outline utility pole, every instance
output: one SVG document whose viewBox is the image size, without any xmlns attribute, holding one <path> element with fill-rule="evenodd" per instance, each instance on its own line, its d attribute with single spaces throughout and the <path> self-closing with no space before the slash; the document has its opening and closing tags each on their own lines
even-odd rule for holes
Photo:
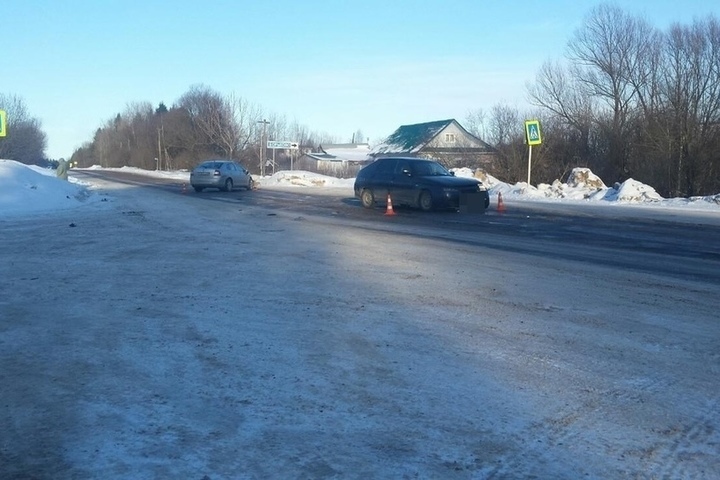
<svg viewBox="0 0 720 480">
<path fill-rule="evenodd" d="M 159 157 L 155 158 L 156 162 L 156 170 L 160 170 L 160 164 L 162 160 L 161 136 L 161 130 L 162 129 L 158 128 L 158 156 Z"/>
<path fill-rule="evenodd" d="M 263 125 L 261 136 L 260 155 L 260 174 L 262 178 L 265 174 L 265 159 L 264 161 L 266 144 L 265 140 L 266 136 L 266 127 L 270 122 L 265 119 L 257 122 Z"/>
</svg>

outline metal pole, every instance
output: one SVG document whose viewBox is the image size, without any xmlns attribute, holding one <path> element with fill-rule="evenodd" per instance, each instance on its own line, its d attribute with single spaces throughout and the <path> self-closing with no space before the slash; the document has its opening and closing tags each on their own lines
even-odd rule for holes
<svg viewBox="0 0 720 480">
<path fill-rule="evenodd" d="M 532 149 L 532 145 L 529 145 L 528 165 L 528 173 L 527 180 L 528 188 L 530 187 L 531 173 L 531 167 Z"/>
<path fill-rule="evenodd" d="M 263 153 L 263 157 L 266 157 L 267 138 L 266 129 L 267 121 L 263 119 L 263 136 L 264 140 L 262 145 Z M 265 173 L 265 163 L 263 159 L 263 167 L 262 165 L 263 172 L 262 174 L 264 177 Z"/>
<path fill-rule="evenodd" d="M 265 175 L 265 160 L 264 162 L 266 143 L 265 139 L 266 137 L 266 125 L 271 123 L 265 119 L 257 122 L 263 124 L 263 129 L 261 134 L 260 157 L 260 173 L 261 177 Z"/>
<path fill-rule="evenodd" d="M 263 157 L 263 151 L 264 133 L 261 132 L 260 157 L 260 175 L 262 178 L 263 174 L 264 168 L 263 166 L 264 164 Z"/>
</svg>

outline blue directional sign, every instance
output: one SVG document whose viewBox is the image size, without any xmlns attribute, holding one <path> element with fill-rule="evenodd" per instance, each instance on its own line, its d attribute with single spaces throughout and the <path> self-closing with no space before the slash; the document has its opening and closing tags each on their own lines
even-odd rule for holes
<svg viewBox="0 0 720 480">
<path fill-rule="evenodd" d="M 5 137 L 7 134 L 6 122 L 7 118 L 6 113 L 4 110 L 0 110 L 0 137 Z"/>
<path fill-rule="evenodd" d="M 542 143 L 540 128 L 540 122 L 537 120 L 533 120 L 527 121 L 525 123 L 526 136 L 528 145 L 538 145 Z"/>
</svg>

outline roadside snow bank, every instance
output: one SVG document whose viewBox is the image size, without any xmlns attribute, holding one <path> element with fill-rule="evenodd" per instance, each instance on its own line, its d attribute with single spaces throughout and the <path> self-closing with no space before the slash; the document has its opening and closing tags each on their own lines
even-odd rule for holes
<svg viewBox="0 0 720 480">
<path fill-rule="evenodd" d="M 57 178 L 55 171 L 35 166 L 29 166 L 13 160 L 0 160 L 0 217 L 21 214 L 29 212 L 48 212 L 60 209 L 69 209 L 88 202 L 92 195 L 87 186 L 72 178 L 68 181 Z"/>
<path fill-rule="evenodd" d="M 287 186 L 310 187 L 348 187 L 352 189 L 354 184 L 354 178 L 348 179 L 340 179 L 306 171 L 297 170 L 291 171 L 279 171 L 270 176 L 261 177 L 252 176 L 262 186 Z"/>
<path fill-rule="evenodd" d="M 492 196 L 500 193 L 505 197 L 510 197 L 516 200 L 558 200 L 612 202 L 626 204 L 658 205 L 676 207 L 691 205 L 698 207 L 711 209 L 720 206 L 720 194 L 698 197 L 666 199 L 659 195 L 654 188 L 631 178 L 621 183 L 616 183 L 610 188 L 596 175 L 589 168 L 574 168 L 565 182 L 556 179 L 552 184 L 540 184 L 536 187 L 523 182 L 519 182 L 513 185 L 501 181 L 494 177 L 479 170 L 474 172 L 468 168 L 452 169 L 456 176 L 477 178 L 487 187 Z"/>
</svg>

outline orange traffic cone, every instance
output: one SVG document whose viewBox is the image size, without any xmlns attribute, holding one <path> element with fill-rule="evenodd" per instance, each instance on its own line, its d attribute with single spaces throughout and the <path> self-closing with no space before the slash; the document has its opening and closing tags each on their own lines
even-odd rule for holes
<svg viewBox="0 0 720 480">
<path fill-rule="evenodd" d="M 393 208 L 392 201 L 390 193 L 388 193 L 387 198 L 387 204 L 386 211 L 385 215 L 390 216 L 396 215 Z"/>
<path fill-rule="evenodd" d="M 505 206 L 502 197 L 502 195 L 499 191 L 498 194 L 498 198 L 497 207 L 497 211 L 500 213 L 504 213 L 505 211 Z"/>
</svg>

